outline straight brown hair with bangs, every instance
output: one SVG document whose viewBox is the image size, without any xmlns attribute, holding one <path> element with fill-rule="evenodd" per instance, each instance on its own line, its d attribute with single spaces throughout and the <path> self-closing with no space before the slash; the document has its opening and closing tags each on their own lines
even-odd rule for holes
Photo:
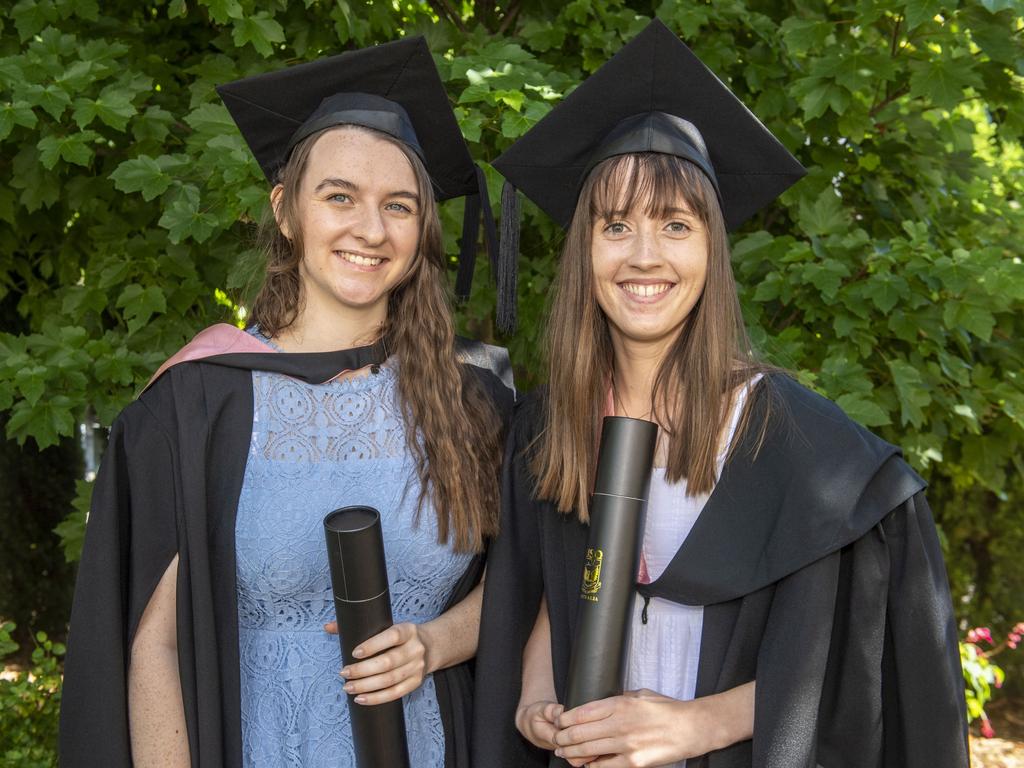
<svg viewBox="0 0 1024 768">
<path fill-rule="evenodd" d="M 362 130 L 397 146 L 410 162 L 416 178 L 420 203 L 420 237 L 418 250 L 406 275 L 388 296 L 387 320 L 365 343 L 385 335 L 389 349 L 398 359 L 398 389 L 409 451 L 414 458 L 420 486 L 419 510 L 428 496 L 436 511 L 439 543 L 451 542 L 457 551 L 481 552 L 486 539 L 498 533 L 498 481 L 502 451 L 501 419 L 478 378 L 458 361 L 447 284 L 441 228 L 430 177 L 421 160 L 407 145 L 382 132 L 359 126 L 336 126 L 312 135 L 297 145 L 277 179 L 284 186 L 279 213 L 294 236 L 286 239 L 269 205 L 261 223 L 259 241 L 267 260 L 266 278 L 254 302 L 250 319 L 271 337 L 293 324 L 303 304 L 299 267 L 303 252 L 298 204 L 299 192 L 313 144 L 328 130 Z"/>
<path fill-rule="evenodd" d="M 685 477 L 689 496 L 710 492 L 714 485 L 720 440 L 738 387 L 757 373 L 775 370 L 755 360 L 743 322 L 730 261 L 728 238 L 715 188 L 700 169 L 679 157 L 657 153 L 641 153 L 612 157 L 597 165 L 585 180 L 565 242 L 547 327 L 548 391 L 545 403 L 546 426 L 535 444 L 532 465 L 539 497 L 553 502 L 561 513 L 575 512 L 584 523 L 589 517 L 588 500 L 594 481 L 603 407 L 614 371 L 614 356 L 608 322 L 594 295 L 591 244 L 596 222 L 607 223 L 636 209 L 650 216 L 663 219 L 682 199 L 706 228 L 708 247 L 708 264 L 705 288 L 659 366 L 652 391 L 653 417 L 668 438 L 667 480 L 677 482 Z M 745 408 L 731 444 L 734 448 L 750 425 L 751 409 Z M 748 399 L 748 404 L 765 389 L 762 383 Z M 767 419 L 759 426 L 762 438 Z"/>
</svg>

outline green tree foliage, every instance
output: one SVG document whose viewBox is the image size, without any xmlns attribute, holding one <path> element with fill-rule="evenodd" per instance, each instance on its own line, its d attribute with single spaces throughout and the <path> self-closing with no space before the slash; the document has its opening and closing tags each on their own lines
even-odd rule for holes
<svg viewBox="0 0 1024 768">
<path fill-rule="evenodd" d="M 107 424 L 163 359 L 200 327 L 229 315 L 214 293 L 222 288 L 242 302 L 260 266 L 251 248 L 251 225 L 266 204 L 266 184 L 212 88 L 219 82 L 407 34 L 424 33 L 430 43 L 471 150 L 485 167 L 494 201 L 501 181 L 487 164 L 656 15 L 677 31 L 809 168 L 809 176 L 735 235 L 734 259 L 747 320 L 762 352 L 838 402 L 850 415 L 902 446 L 912 464 L 932 481 L 932 498 L 947 541 L 955 592 L 973 621 L 1010 626 L 1024 609 L 1024 576 L 1017 566 L 1022 520 L 1024 272 L 1021 262 L 1024 100 L 1021 0 L 749 0 L 637 2 L 602 0 L 484 2 L 179 0 L 20 0 L 0 25 L 0 292 L 14 293 L 31 332 L 0 335 L 0 409 L 9 409 L 8 435 L 47 445 L 70 433 L 87 404 Z M 540 332 L 561 235 L 529 202 L 524 205 L 518 334 L 507 340 L 523 384 L 542 379 Z M 471 300 L 457 311 L 463 329 L 490 339 L 493 292 L 480 274 Z M 461 202 L 444 205 L 447 252 L 455 254 Z"/>
<path fill-rule="evenodd" d="M 38 632 L 32 639 L 31 661 L 26 669 L 8 670 L 0 680 L 0 734 L 4 735 L 0 747 L 0 765 L 22 768 L 51 768 L 57 765 L 56 749 L 61 693 L 61 658 L 65 651 L 64 645 L 53 641 L 43 632 Z M 6 657 L 19 649 L 19 644 L 11 638 L 16 628 L 12 622 L 0 622 L 0 662 L 6 662 Z"/>
<path fill-rule="evenodd" d="M 16 639 L 26 647 L 31 641 L 33 630 L 45 630 L 63 638 L 70 608 L 74 579 L 74 564 L 61 552 L 61 541 L 53 535 L 55 526 L 63 525 L 75 495 L 76 481 L 83 471 L 79 445 L 76 437 L 63 437 L 57 444 L 40 451 L 31 441 L 19 446 L 15 440 L 0 438 L 0 530 L 5 532 L 0 541 L 0 620 L 12 620 L 18 627 Z M 0 326 L 9 331 L 23 330 L 25 325 L 14 311 L 12 293 L 0 301 Z M 9 415 L 0 411 L 0 431 Z"/>
</svg>

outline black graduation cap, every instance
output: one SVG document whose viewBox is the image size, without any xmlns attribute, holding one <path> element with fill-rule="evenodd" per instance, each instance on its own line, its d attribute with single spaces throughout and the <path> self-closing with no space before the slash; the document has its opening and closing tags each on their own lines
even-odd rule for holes
<svg viewBox="0 0 1024 768">
<path fill-rule="evenodd" d="M 718 193 L 727 227 L 733 230 L 803 176 L 807 171 L 742 103 L 661 21 L 657 18 L 494 162 L 506 180 L 503 198 L 501 270 L 514 273 L 518 247 L 518 217 L 514 187 L 519 189 L 564 228 L 570 223 L 584 178 L 595 165 L 612 156 L 637 152 L 658 152 L 679 156 L 696 164 L 711 180 Z M 514 323 L 514 293 L 512 307 L 499 307 L 499 317 Z"/>
<path fill-rule="evenodd" d="M 418 36 L 354 51 L 239 80 L 216 88 L 271 184 L 300 140 L 331 125 L 354 124 L 380 130 L 408 144 L 422 159 L 434 185 L 435 196 L 439 201 L 467 195 L 456 295 L 463 299 L 469 294 L 475 260 L 477 235 L 482 210 L 488 251 L 495 260 L 497 239 L 483 174 L 471 158 L 426 42 Z"/>
</svg>

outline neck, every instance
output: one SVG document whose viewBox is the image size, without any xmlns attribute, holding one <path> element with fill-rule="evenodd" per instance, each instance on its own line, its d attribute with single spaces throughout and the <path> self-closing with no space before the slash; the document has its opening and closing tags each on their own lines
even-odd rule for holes
<svg viewBox="0 0 1024 768">
<path fill-rule="evenodd" d="M 386 316 L 386 305 L 365 309 L 357 309 L 341 306 L 314 309 L 307 305 L 302 307 L 293 323 L 278 333 L 273 339 L 285 352 L 327 352 L 369 345 L 379 338 Z"/>
<path fill-rule="evenodd" d="M 621 338 L 613 333 L 612 338 L 614 358 L 613 384 L 617 401 L 616 409 L 623 412 L 618 415 L 652 419 L 654 384 L 658 372 L 673 339 L 661 340 L 653 342 L 637 342 Z"/>
</svg>

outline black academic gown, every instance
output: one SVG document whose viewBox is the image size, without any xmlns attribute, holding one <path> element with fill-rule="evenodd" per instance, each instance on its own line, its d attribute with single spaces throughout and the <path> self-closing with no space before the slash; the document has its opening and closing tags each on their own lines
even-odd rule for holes
<svg viewBox="0 0 1024 768">
<path fill-rule="evenodd" d="M 897 450 L 848 419 L 837 406 L 782 376 L 771 376 L 758 386 L 753 425 L 771 401 L 771 421 L 765 442 L 754 456 L 755 428 L 742 439 L 686 540 L 659 580 L 638 587 L 639 599 L 657 596 L 685 604 L 705 606 L 696 691 L 698 698 L 756 680 L 754 738 L 688 762 L 690 768 L 853 768 L 960 768 L 968 765 L 963 684 L 946 573 L 922 481 L 901 459 Z M 529 745 L 515 730 L 514 715 L 520 692 L 522 653 L 544 592 L 551 622 L 553 671 L 557 696 L 563 701 L 584 556 L 587 527 L 534 497 L 526 450 L 544 423 L 540 397 L 530 396 L 516 407 L 504 465 L 502 532 L 490 550 L 476 672 L 473 766 L 547 766 L 547 755 Z"/>
<path fill-rule="evenodd" d="M 192 765 L 196 768 L 238 768 L 242 765 L 235 548 L 235 518 L 251 436 L 253 412 L 252 369 L 277 371 L 310 381 L 325 381 L 342 370 L 360 367 L 369 360 L 352 360 L 350 352 L 317 354 L 235 353 L 172 366 L 116 419 L 96 482 L 72 610 L 61 707 L 60 756 L 62 768 L 126 768 L 131 765 L 127 701 L 127 670 L 132 639 L 154 589 L 175 555 L 179 557 L 177 576 L 177 635 L 180 675 Z M 446 741 L 446 767 L 468 767 L 472 687 L 471 667 L 464 663 L 435 673 L 434 678 Z M 466 365 L 482 381 L 504 420 L 511 411 L 513 394 L 490 370 Z M 446 604 L 446 609 L 464 598 L 479 581 L 483 564 L 480 555 L 472 560 Z M 474 344 L 463 356 L 504 370 L 506 351 Z"/>
</svg>

